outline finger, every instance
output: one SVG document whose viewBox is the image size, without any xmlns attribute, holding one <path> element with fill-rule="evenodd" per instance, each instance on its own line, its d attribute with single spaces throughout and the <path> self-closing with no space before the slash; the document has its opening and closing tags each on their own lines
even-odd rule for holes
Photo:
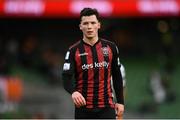
<svg viewBox="0 0 180 120">
<path fill-rule="evenodd" d="M 75 97 L 74 99 L 73 97 L 73 101 L 76 106 L 77 104 Z"/>
<path fill-rule="evenodd" d="M 86 105 L 86 101 L 84 97 L 82 95 L 81 98 L 83 105 Z"/>
<path fill-rule="evenodd" d="M 74 104 L 77 106 L 81 106 L 79 101 L 77 96 L 76 98 L 75 96 L 75 98 L 73 98 Z"/>
<path fill-rule="evenodd" d="M 121 117 L 123 116 L 123 111 L 121 110 L 119 110 L 118 116 Z"/>
<path fill-rule="evenodd" d="M 80 105 L 76 102 L 75 105 L 78 109 L 79 108 L 82 106 Z"/>
<path fill-rule="evenodd" d="M 118 110 L 117 114 L 118 116 L 122 116 L 123 115 L 123 111 L 122 110 Z"/>
<path fill-rule="evenodd" d="M 76 100 L 77 100 L 77 104 L 80 106 L 83 106 L 83 101 L 82 103 L 81 97 L 77 97 Z"/>
<path fill-rule="evenodd" d="M 121 113 L 119 114 L 123 114 L 123 111 L 122 110 L 118 111 Z"/>
<path fill-rule="evenodd" d="M 119 115 L 119 110 L 117 106 L 116 109 L 116 114 Z"/>
<path fill-rule="evenodd" d="M 124 118 L 122 117 L 124 116 L 120 115 L 116 117 L 116 119 L 121 120 Z"/>
<path fill-rule="evenodd" d="M 81 106 L 87 105 L 86 104 L 86 102 L 83 96 L 81 96 L 77 99 L 80 101 Z"/>
<path fill-rule="evenodd" d="M 77 101 L 79 106 L 82 106 L 83 104 L 80 96 L 79 98 L 78 96 Z"/>
</svg>

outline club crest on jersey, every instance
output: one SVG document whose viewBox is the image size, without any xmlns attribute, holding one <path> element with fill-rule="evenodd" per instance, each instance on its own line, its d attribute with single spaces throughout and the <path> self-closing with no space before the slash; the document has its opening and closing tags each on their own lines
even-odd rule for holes
<svg viewBox="0 0 180 120">
<path fill-rule="evenodd" d="M 104 47 L 100 49 L 102 50 L 104 56 L 108 56 L 109 54 L 108 47 Z"/>
</svg>

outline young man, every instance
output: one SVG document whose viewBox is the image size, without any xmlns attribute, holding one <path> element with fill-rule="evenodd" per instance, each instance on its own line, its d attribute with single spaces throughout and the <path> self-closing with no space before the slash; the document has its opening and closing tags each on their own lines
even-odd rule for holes
<svg viewBox="0 0 180 120">
<path fill-rule="evenodd" d="M 99 38 L 98 33 L 99 28 L 100 29 L 101 25 L 99 19 L 99 14 L 96 9 L 88 8 L 84 8 L 80 14 L 80 23 L 79 27 L 83 34 L 83 38 L 70 47 L 66 54 L 65 59 L 65 63 L 64 63 L 62 76 L 64 83 L 64 88 L 72 95 L 72 99 L 75 105 L 75 118 L 79 119 L 80 118 L 89 119 L 94 118 L 98 119 L 102 118 L 104 119 L 109 118 L 114 119 L 118 116 L 123 115 L 124 109 L 123 86 L 121 73 L 119 67 L 120 67 L 119 54 L 118 49 L 115 44 L 109 41 Z M 117 99 L 117 103 L 113 103 L 112 91 L 111 86 L 111 76 L 112 76 Z M 74 77 L 74 79 L 71 78 Z"/>
</svg>

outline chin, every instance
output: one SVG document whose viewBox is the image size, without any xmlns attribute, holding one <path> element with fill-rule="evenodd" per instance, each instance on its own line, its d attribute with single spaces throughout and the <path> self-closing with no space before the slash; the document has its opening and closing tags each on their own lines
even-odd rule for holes
<svg viewBox="0 0 180 120">
<path fill-rule="evenodd" d="M 90 39 L 96 37 L 93 35 L 88 35 L 87 38 Z"/>
<path fill-rule="evenodd" d="M 86 38 L 91 39 L 94 37 L 89 37 L 89 36 Z"/>
</svg>

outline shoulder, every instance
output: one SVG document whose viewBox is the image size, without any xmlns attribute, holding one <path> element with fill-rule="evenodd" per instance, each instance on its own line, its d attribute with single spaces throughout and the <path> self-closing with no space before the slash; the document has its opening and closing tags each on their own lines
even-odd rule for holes
<svg viewBox="0 0 180 120">
<path fill-rule="evenodd" d="M 81 42 L 80 40 L 76 42 L 69 47 L 69 49 L 70 51 L 75 50 L 77 49 Z"/>
<path fill-rule="evenodd" d="M 104 39 L 101 38 L 102 43 L 106 44 L 107 45 L 112 49 L 116 49 L 116 44 L 114 42 Z"/>
</svg>

